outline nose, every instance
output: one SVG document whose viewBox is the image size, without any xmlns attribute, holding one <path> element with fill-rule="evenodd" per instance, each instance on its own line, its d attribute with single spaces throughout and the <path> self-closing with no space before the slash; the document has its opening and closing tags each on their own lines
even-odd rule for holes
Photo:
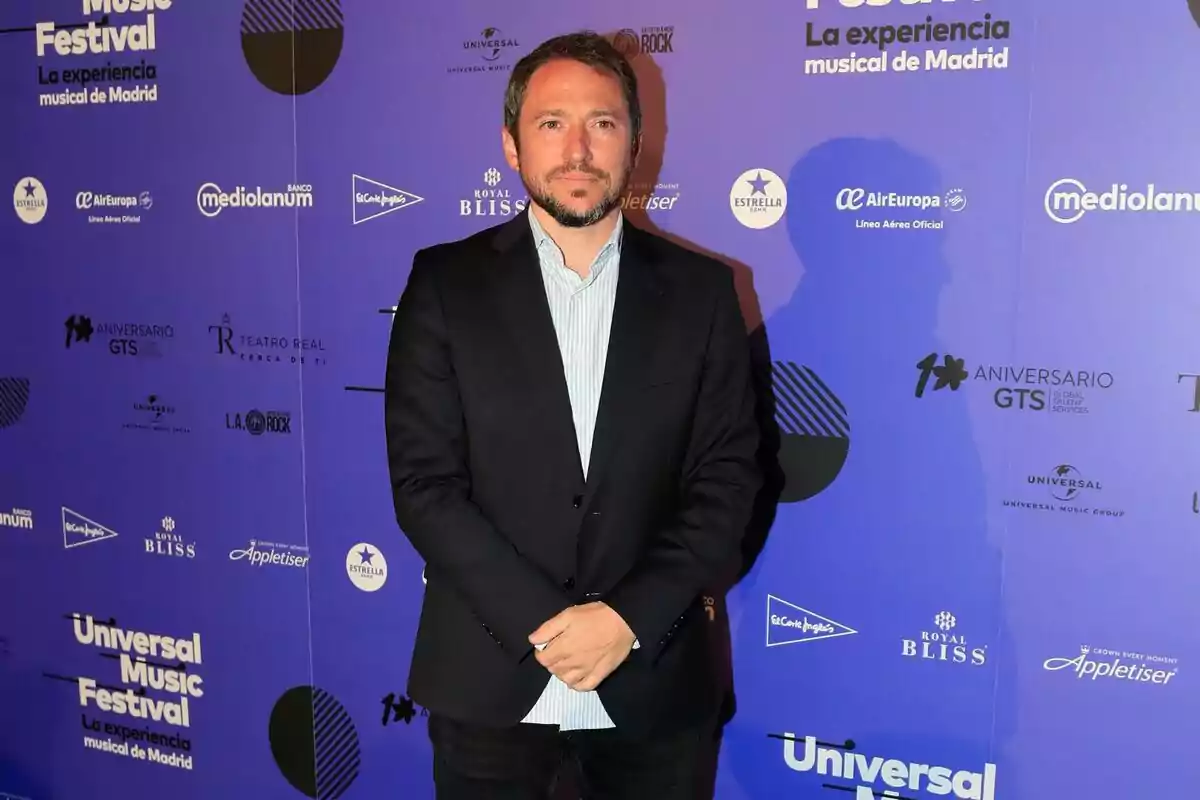
<svg viewBox="0 0 1200 800">
<path fill-rule="evenodd" d="M 565 137 L 564 148 L 564 156 L 567 163 L 576 164 L 588 161 L 590 157 L 590 137 L 586 126 L 572 126 Z"/>
</svg>

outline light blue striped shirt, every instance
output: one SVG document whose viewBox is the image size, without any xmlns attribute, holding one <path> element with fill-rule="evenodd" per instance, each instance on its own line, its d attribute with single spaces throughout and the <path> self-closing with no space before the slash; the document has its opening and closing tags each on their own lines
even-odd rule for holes
<svg viewBox="0 0 1200 800">
<path fill-rule="evenodd" d="M 594 259 L 585 279 L 567 267 L 561 251 L 530 211 L 527 215 L 536 243 L 543 282 L 562 357 L 583 473 L 586 479 L 608 348 L 618 277 L 624 219 L 619 215 L 613 233 Z M 561 730 L 615 728 L 596 691 L 582 692 L 573 690 L 552 674 L 546 688 L 523 722 L 559 725 Z"/>
</svg>

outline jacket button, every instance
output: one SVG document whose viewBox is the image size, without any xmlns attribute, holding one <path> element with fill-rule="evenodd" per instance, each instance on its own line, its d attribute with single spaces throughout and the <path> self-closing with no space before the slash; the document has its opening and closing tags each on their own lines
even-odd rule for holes
<svg viewBox="0 0 1200 800">
<path fill-rule="evenodd" d="M 573 577 L 569 577 L 563 582 L 563 586 L 567 591 L 574 589 L 575 585 L 575 581 Z"/>
<path fill-rule="evenodd" d="M 583 496 L 578 494 L 573 497 L 572 503 L 574 508 L 580 508 L 582 504 L 583 500 Z"/>
</svg>

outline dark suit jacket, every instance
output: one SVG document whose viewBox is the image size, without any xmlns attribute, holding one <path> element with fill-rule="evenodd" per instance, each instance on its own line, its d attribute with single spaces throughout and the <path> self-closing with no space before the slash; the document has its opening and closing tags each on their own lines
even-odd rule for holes
<svg viewBox="0 0 1200 800">
<path fill-rule="evenodd" d="M 720 696 L 710 661 L 701 595 L 707 585 L 736 567 L 741 541 L 761 479 L 755 458 L 759 437 L 749 367 L 748 340 L 729 268 L 625 223 L 612 327 L 588 478 L 583 477 L 562 363 L 526 213 L 468 238 L 418 251 L 395 314 L 388 353 L 385 395 L 386 436 L 397 522 L 425 563 L 427 583 L 407 688 L 413 700 L 433 712 L 488 725 L 515 726 L 535 704 L 549 677 L 526 638 L 542 623 L 571 605 L 602 599 L 621 615 L 640 640 L 640 647 L 597 688 L 613 723 L 633 735 L 661 734 L 714 713 Z"/>
</svg>

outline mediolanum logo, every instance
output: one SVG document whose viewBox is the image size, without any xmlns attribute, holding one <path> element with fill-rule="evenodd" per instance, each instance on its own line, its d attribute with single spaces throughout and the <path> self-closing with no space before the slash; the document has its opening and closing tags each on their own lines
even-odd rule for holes
<svg viewBox="0 0 1200 800">
<path fill-rule="evenodd" d="M 286 190 L 267 190 L 260 186 L 249 188 L 238 184 L 232 191 L 226 192 L 217 183 L 207 182 L 200 186 L 197 193 L 197 205 L 200 213 L 209 218 L 216 217 L 226 209 L 276 209 L 285 208 L 290 209 L 311 208 L 314 204 L 313 187 L 307 184 L 287 184 Z"/>
<path fill-rule="evenodd" d="M 1043 201 L 1045 213 L 1053 221 L 1062 224 L 1071 224 L 1079 221 L 1090 212 L 1115 212 L 1128 213 L 1149 212 L 1168 213 L 1200 211 L 1200 192 L 1161 190 L 1153 182 L 1140 186 L 1123 183 L 1113 183 L 1104 186 L 1101 191 L 1089 190 L 1081 180 L 1074 178 L 1063 178 L 1052 183 L 1046 191 Z"/>
</svg>

